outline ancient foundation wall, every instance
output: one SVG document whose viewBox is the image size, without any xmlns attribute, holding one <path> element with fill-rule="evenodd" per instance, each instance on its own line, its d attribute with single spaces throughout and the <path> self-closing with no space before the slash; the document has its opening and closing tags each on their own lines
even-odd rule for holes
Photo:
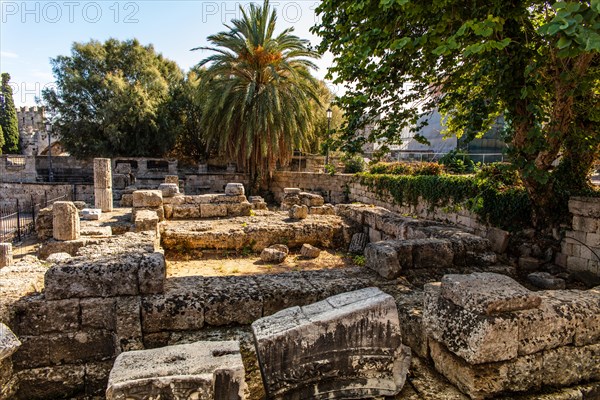
<svg viewBox="0 0 600 400">
<path fill-rule="evenodd" d="M 589 271 L 600 276 L 600 198 L 572 197 L 569 202 L 569 211 L 573 214 L 572 225 L 572 230 L 566 232 L 566 234 L 561 244 L 561 253 L 557 254 L 556 263 L 572 271 Z"/>
<path fill-rule="evenodd" d="M 368 187 L 360 184 L 355 176 L 350 174 L 331 175 L 321 173 L 279 172 L 274 174 L 270 188 L 276 200 L 280 201 L 283 197 L 283 187 L 298 187 L 305 191 L 321 193 L 327 202 L 335 203 L 359 202 L 379 206 L 398 213 L 444 222 L 450 222 L 467 228 L 484 237 L 490 228 L 479 222 L 477 215 L 465 209 L 455 210 L 449 210 L 449 207 L 436 207 L 430 208 L 426 202 L 422 201 L 415 205 L 397 205 L 390 195 L 373 193 Z"/>
<path fill-rule="evenodd" d="M 213 193 L 223 193 L 227 183 L 242 183 L 247 188 L 249 184 L 249 178 L 247 174 L 231 173 L 220 173 L 218 174 L 210 173 L 205 174 L 191 175 L 186 175 L 185 180 L 185 194 L 190 195 Z"/>
</svg>

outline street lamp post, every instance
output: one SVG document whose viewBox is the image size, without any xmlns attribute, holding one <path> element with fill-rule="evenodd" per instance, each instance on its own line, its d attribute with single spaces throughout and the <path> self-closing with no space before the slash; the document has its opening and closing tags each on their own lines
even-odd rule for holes
<svg viewBox="0 0 600 400">
<path fill-rule="evenodd" d="M 46 128 L 48 139 L 48 166 L 49 164 L 48 180 L 49 182 L 53 182 L 53 176 L 52 159 L 51 142 L 52 124 L 48 123 L 46 124 Z"/>
<path fill-rule="evenodd" d="M 329 163 L 329 150 L 330 142 L 329 144 L 330 138 L 330 125 L 332 116 L 332 112 L 331 108 L 328 108 L 326 112 L 328 122 L 327 129 L 326 155 L 325 160 L 325 165 L 326 167 Z"/>
</svg>

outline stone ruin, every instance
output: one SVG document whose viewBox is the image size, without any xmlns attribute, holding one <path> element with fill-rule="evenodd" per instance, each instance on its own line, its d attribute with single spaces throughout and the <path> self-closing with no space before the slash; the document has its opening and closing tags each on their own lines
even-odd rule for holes
<svg viewBox="0 0 600 400">
<path fill-rule="evenodd" d="M 173 177 L 158 189 L 131 192 L 131 211 L 102 213 L 97 220 L 79 220 L 85 205 L 56 202 L 45 219 L 45 235 L 54 236 L 42 245 L 39 256 L 51 262 L 49 266 L 31 258 L 0 268 L 0 398 L 30 399 L 73 398 L 139 399 L 152 398 L 247 399 L 249 371 L 244 367 L 243 354 L 255 354 L 268 398 L 365 398 L 383 396 L 421 399 L 536 398 L 543 388 L 547 399 L 594 398 L 600 391 L 600 289 L 531 291 L 503 273 L 511 269 L 500 264 L 494 250 L 503 247 L 501 234 L 498 242 L 445 224 L 402 216 L 380 207 L 352 204 L 326 205 L 320 196 L 288 188 L 280 211 L 264 210 L 262 199 L 247 200 L 241 184 L 228 185 L 224 194 L 189 196 L 181 193 Z M 321 248 L 346 248 L 364 257 L 365 267 L 298 271 L 264 275 L 168 277 L 165 252 L 247 248 L 257 251 L 299 249 L 302 257 L 318 257 Z M 254 340 L 212 340 L 210 331 L 244 329 Z M 439 282 L 410 286 L 405 278 L 423 273 L 434 275 Z M 289 218 L 293 207 L 309 209 L 305 218 Z M 451 384 L 435 377 L 442 374 Z M 433 377 L 424 384 L 422 376 Z"/>
</svg>

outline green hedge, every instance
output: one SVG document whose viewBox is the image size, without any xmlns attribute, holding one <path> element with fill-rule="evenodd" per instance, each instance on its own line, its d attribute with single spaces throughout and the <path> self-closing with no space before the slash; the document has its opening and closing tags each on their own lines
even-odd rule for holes
<svg viewBox="0 0 600 400">
<path fill-rule="evenodd" d="M 475 176 L 453 176 L 449 175 L 425 176 L 396 175 L 363 173 L 357 175 L 360 183 L 368 187 L 379 196 L 390 194 L 397 205 L 416 205 L 419 198 L 423 198 L 431 208 L 451 205 L 464 207 L 476 213 L 482 221 L 503 229 L 514 230 L 528 226 L 531 220 L 531 203 L 525 190 L 522 186 L 507 187 L 493 180 L 480 178 Z"/>
</svg>

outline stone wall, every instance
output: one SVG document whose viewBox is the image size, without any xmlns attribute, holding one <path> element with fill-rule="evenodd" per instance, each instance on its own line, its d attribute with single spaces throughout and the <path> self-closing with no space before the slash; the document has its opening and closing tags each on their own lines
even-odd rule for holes
<svg viewBox="0 0 600 400">
<path fill-rule="evenodd" d="M 186 195 L 193 195 L 211 193 L 222 193 L 227 183 L 242 183 L 247 189 L 249 184 L 249 178 L 247 174 L 233 173 L 205 173 L 207 174 L 189 175 L 185 175 L 185 186 L 184 190 Z"/>
<path fill-rule="evenodd" d="M 572 197 L 569 202 L 569 210 L 573 215 L 572 226 L 572 230 L 566 232 L 566 234 L 561 244 L 561 253 L 557 254 L 556 263 L 572 271 L 588 271 L 600 276 L 600 198 Z"/>
<path fill-rule="evenodd" d="M 73 193 L 73 185 L 67 184 L 49 184 L 27 183 L 0 183 L 0 206 L 14 205 L 18 199 L 21 204 L 30 204 L 33 198 L 34 204 L 44 204 L 46 199 L 49 201 L 66 195 L 69 201 Z"/>
<path fill-rule="evenodd" d="M 37 176 L 35 158 L 36 157 L 30 156 L 0 155 L 0 182 L 36 182 Z"/>
<path fill-rule="evenodd" d="M 481 236 L 487 236 L 489 227 L 479 222 L 477 215 L 465 209 L 458 209 L 454 210 L 450 207 L 431 207 L 422 200 L 416 205 L 401 205 L 395 204 L 391 196 L 377 194 L 367 187 L 360 184 L 354 175 L 348 174 L 331 175 L 319 173 L 278 172 L 274 174 L 270 188 L 276 200 L 280 202 L 283 197 L 283 187 L 296 187 L 306 191 L 320 193 L 328 202 L 335 203 L 359 202 L 379 206 L 398 213 L 432 220 L 456 224 L 469 229 Z"/>
</svg>

